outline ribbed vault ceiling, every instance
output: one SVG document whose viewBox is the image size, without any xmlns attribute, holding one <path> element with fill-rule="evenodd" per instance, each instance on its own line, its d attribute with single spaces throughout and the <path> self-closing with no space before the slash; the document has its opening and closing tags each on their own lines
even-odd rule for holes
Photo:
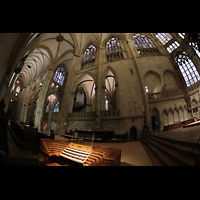
<svg viewBox="0 0 200 200">
<path fill-rule="evenodd" d="M 25 87 L 30 84 L 37 79 L 41 72 L 43 75 L 45 71 L 51 64 L 57 66 L 62 63 L 68 71 L 69 70 L 73 59 L 74 55 L 81 55 L 88 46 L 90 44 L 94 44 L 99 45 L 110 37 L 119 37 L 123 38 L 127 40 L 129 33 L 42 33 L 40 39 L 35 48 L 28 56 L 20 73 L 21 81 L 23 86 Z"/>
</svg>

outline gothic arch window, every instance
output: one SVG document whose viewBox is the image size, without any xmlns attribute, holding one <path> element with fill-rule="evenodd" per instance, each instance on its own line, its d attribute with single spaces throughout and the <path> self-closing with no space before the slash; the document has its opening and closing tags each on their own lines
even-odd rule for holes
<svg viewBox="0 0 200 200">
<path fill-rule="evenodd" d="M 136 34 L 132 36 L 132 40 L 140 56 L 156 55 L 160 55 L 160 54 L 152 40 L 148 37 L 142 34 Z"/>
<path fill-rule="evenodd" d="M 45 110 L 45 113 L 48 113 L 49 112 L 50 104 L 48 103 Z"/>
<path fill-rule="evenodd" d="M 59 101 L 57 101 L 54 108 L 54 112 L 59 112 Z"/>
<path fill-rule="evenodd" d="M 90 67 L 92 67 L 95 61 L 97 48 L 96 47 L 96 46 L 92 44 L 88 46 L 84 53 L 82 60 L 82 69 Z"/>
<path fill-rule="evenodd" d="M 53 80 L 60 84 L 61 85 L 63 85 L 64 80 L 65 76 L 65 71 L 63 67 L 59 67 L 56 72 Z"/>
<path fill-rule="evenodd" d="M 168 43 L 172 38 L 173 40 L 173 36 L 169 33 L 155 33 L 156 38 L 164 45 Z"/>
<path fill-rule="evenodd" d="M 144 35 L 139 34 L 135 34 L 132 38 L 134 44 L 137 49 L 146 48 L 156 48 L 155 44 L 153 43 L 151 39 Z"/>
<path fill-rule="evenodd" d="M 111 39 L 107 41 L 106 46 L 106 50 L 107 62 L 110 62 L 115 60 L 124 59 L 124 57 L 122 53 L 122 47 L 121 49 L 120 39 L 118 38 L 111 38 Z"/>
<path fill-rule="evenodd" d="M 178 33 L 178 34 L 183 40 L 185 37 L 185 33 Z"/>
<path fill-rule="evenodd" d="M 172 42 L 169 46 L 166 47 L 166 48 L 169 53 L 173 52 L 176 48 L 177 49 L 180 45 L 177 41 Z"/>
<path fill-rule="evenodd" d="M 75 92 L 74 98 L 73 111 L 74 112 L 84 112 L 86 109 L 86 104 L 87 98 L 86 100 L 86 95 L 85 91 L 83 87 L 78 87 Z"/>
<path fill-rule="evenodd" d="M 107 112 L 108 108 L 108 98 L 106 93 L 105 95 L 105 109 Z"/>
<path fill-rule="evenodd" d="M 106 44 L 106 54 L 116 53 L 117 52 L 121 52 L 121 46 L 118 38 L 111 38 Z"/>
<path fill-rule="evenodd" d="M 191 37 L 189 40 L 189 45 L 196 53 L 199 58 L 200 58 L 200 53 L 198 45 L 196 41 L 192 41 Z"/>
<path fill-rule="evenodd" d="M 192 85 L 198 81 L 200 80 L 200 76 L 199 73 L 196 68 L 194 64 L 187 54 L 188 53 L 182 52 L 181 52 L 177 54 L 175 58 L 175 62 L 177 63 L 182 74 L 186 83 L 187 87 L 191 86 Z"/>
<path fill-rule="evenodd" d="M 95 45 L 89 45 L 87 49 L 85 50 L 82 61 L 85 61 L 93 59 L 96 57 L 96 50 L 97 50 Z"/>
</svg>

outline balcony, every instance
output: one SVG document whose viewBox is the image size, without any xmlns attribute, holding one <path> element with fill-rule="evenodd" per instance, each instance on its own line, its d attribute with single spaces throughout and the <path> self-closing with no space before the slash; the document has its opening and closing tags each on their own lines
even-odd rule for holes
<svg viewBox="0 0 200 200">
<path fill-rule="evenodd" d="M 110 62 L 118 60 L 124 59 L 123 53 L 121 52 L 116 52 L 114 53 L 108 54 L 106 55 L 107 59 L 107 62 Z"/>
<path fill-rule="evenodd" d="M 74 112 L 72 113 L 68 113 L 68 117 L 71 118 L 95 118 L 96 116 L 96 112 Z"/>
<path fill-rule="evenodd" d="M 75 112 L 71 113 L 68 113 L 68 117 L 71 118 L 86 118 L 95 119 L 97 117 L 96 112 Z M 100 118 L 113 117 L 119 117 L 119 110 L 115 109 L 114 110 L 102 111 L 100 113 Z"/>
<path fill-rule="evenodd" d="M 119 110 L 115 109 L 114 110 L 102 111 L 101 112 L 101 118 L 110 117 L 119 117 Z"/>
<path fill-rule="evenodd" d="M 182 95 L 184 95 L 183 89 L 182 91 L 181 89 L 179 90 L 165 91 L 163 92 L 148 94 L 148 99 L 151 100 L 165 98 L 170 97 L 174 97 Z"/>
</svg>

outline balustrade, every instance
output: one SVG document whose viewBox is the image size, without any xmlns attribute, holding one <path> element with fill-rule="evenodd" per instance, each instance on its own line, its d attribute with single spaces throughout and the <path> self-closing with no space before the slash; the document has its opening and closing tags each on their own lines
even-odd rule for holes
<svg viewBox="0 0 200 200">
<path fill-rule="evenodd" d="M 138 52 L 140 55 L 141 56 L 157 56 L 161 55 L 159 51 L 155 48 L 150 49 L 152 48 L 145 49 L 147 48 L 141 48 L 143 49 L 139 49 Z"/>
<path fill-rule="evenodd" d="M 167 91 L 156 93 L 148 94 L 148 96 L 149 100 L 163 98 L 176 96 L 183 95 L 184 94 L 183 90 L 173 90 L 171 91 Z"/>
<path fill-rule="evenodd" d="M 114 53 L 108 54 L 106 55 L 107 59 L 107 62 L 109 62 L 117 60 L 124 59 L 124 57 L 122 53 L 123 52 L 116 52 Z"/>
<path fill-rule="evenodd" d="M 96 116 L 96 112 L 74 112 L 72 113 L 68 113 L 68 117 L 71 118 L 95 118 Z M 107 111 L 102 111 L 100 112 L 101 116 L 100 116 L 101 118 L 110 117 L 118 117 L 119 115 L 119 111 L 117 110 L 109 110 Z"/>
</svg>

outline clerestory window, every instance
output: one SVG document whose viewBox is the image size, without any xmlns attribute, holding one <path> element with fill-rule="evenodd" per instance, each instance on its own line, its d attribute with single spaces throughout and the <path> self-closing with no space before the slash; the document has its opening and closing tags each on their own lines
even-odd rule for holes
<svg viewBox="0 0 200 200">
<path fill-rule="evenodd" d="M 60 84 L 61 85 L 63 85 L 64 80 L 65 76 L 65 71 L 63 67 L 59 67 L 56 72 L 53 80 Z"/>
<path fill-rule="evenodd" d="M 111 62 L 117 60 L 124 59 L 124 57 L 122 51 L 121 45 L 120 43 L 120 39 L 118 38 L 111 38 L 111 39 L 107 41 L 106 46 L 106 50 L 107 62 Z"/>
<path fill-rule="evenodd" d="M 175 62 L 177 63 L 182 74 L 187 86 L 188 87 L 192 85 L 198 81 L 200 80 L 200 76 L 199 73 L 196 68 L 194 64 L 187 54 L 188 53 L 183 52 L 179 52 L 179 54 L 178 52 L 175 58 Z"/>
<path fill-rule="evenodd" d="M 156 38 L 164 45 L 168 43 L 172 38 L 173 40 L 173 36 L 169 33 L 155 33 Z"/>
<path fill-rule="evenodd" d="M 142 34 L 136 34 L 132 36 L 132 40 L 136 48 L 139 55 L 142 56 L 147 56 L 160 55 L 160 54 L 155 45 L 153 41 L 148 37 Z"/>
<path fill-rule="evenodd" d="M 54 112 L 59 112 L 59 101 L 57 101 L 54 108 Z"/>
<path fill-rule="evenodd" d="M 84 53 L 82 60 L 82 69 L 90 67 L 92 67 L 95 61 L 97 48 L 96 47 L 96 46 L 92 44 L 88 46 Z"/>
</svg>

